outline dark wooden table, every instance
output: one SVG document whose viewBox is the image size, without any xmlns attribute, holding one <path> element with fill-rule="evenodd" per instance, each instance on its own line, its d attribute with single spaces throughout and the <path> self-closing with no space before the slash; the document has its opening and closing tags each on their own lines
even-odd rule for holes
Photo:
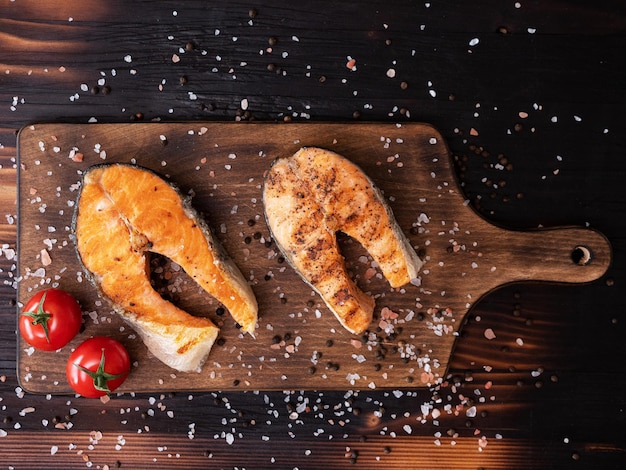
<svg viewBox="0 0 626 470">
<path fill-rule="evenodd" d="M 624 285 L 626 281 L 626 202 L 625 198 L 626 12 L 623 2 L 546 1 L 402 2 L 201 2 L 1 0 L 0 5 L 0 202 L 2 209 L 0 275 L 0 467 L 14 469 L 41 468 L 385 468 L 532 469 L 555 468 L 622 469 L 626 464 L 626 343 Z M 606 234 L 613 247 L 613 263 L 605 277 L 587 285 L 512 284 L 490 293 L 473 308 L 458 340 L 446 382 L 435 388 L 402 388 L 384 391 L 325 391 L 166 393 L 113 395 L 109 401 L 23 393 L 16 377 L 16 227 L 16 131 L 31 122 L 117 123 L 151 121 L 414 121 L 432 123 L 445 138 L 455 159 L 459 182 L 471 204 L 490 222 L 516 229 L 569 225 L 589 226 Z M 495 340 L 484 337 L 487 328 L 496 333 Z"/>
</svg>

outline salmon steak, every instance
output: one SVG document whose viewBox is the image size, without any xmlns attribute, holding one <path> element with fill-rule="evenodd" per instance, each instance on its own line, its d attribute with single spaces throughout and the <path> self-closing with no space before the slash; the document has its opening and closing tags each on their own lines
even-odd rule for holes
<svg viewBox="0 0 626 470">
<path fill-rule="evenodd" d="M 371 256 L 391 286 L 398 287 L 411 283 L 419 284 L 418 273 L 423 263 L 398 225 L 391 210 L 380 191 L 360 168 L 349 160 L 333 152 L 321 148 L 307 147 L 301 149 L 292 156 L 275 160 L 264 180 L 263 197 L 265 216 L 273 238 L 286 259 L 296 271 L 320 296 L 345 329 L 355 334 L 363 333 L 372 322 L 375 303 L 373 298 L 359 289 L 347 272 L 345 260 L 339 249 L 336 233 L 340 231 L 358 241 Z"/>
<path fill-rule="evenodd" d="M 84 173 L 72 223 L 72 235 L 80 261 L 88 277 L 121 317 L 135 329 L 151 353 L 165 364 L 179 371 L 199 371 L 217 338 L 219 328 L 208 318 L 189 314 L 163 298 L 150 284 L 150 252 L 161 254 L 176 263 L 209 294 L 222 304 L 245 332 L 254 335 L 257 319 L 257 302 L 251 288 L 238 268 L 213 236 L 208 226 L 191 205 L 189 198 L 183 197 L 177 188 L 150 170 L 133 165 L 116 163 L 92 166 Z"/>
</svg>

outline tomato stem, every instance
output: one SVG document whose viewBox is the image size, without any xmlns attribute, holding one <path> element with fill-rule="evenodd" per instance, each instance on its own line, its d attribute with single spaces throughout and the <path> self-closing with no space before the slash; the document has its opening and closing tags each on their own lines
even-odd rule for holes
<svg viewBox="0 0 626 470">
<path fill-rule="evenodd" d="M 88 375 L 92 378 L 94 383 L 94 387 L 96 390 L 110 394 L 111 392 L 108 386 L 108 381 L 116 379 L 124 376 L 124 373 L 116 375 L 111 374 L 104 372 L 105 362 L 105 350 L 106 349 L 102 348 L 102 353 L 99 365 L 97 371 L 92 371 L 87 369 L 81 365 L 74 363 L 74 366 L 78 368 Z"/>
<path fill-rule="evenodd" d="M 44 331 L 45 336 L 48 343 L 50 343 L 48 324 L 48 320 L 50 319 L 51 315 L 44 310 L 44 304 L 47 293 L 47 291 L 43 293 L 43 294 L 38 304 L 36 312 L 23 312 L 22 315 L 32 318 L 32 326 L 41 325 Z"/>
</svg>

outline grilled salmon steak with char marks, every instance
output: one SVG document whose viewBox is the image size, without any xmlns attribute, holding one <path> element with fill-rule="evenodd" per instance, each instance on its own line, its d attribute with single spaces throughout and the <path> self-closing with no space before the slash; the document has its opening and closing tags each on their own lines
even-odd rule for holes
<svg viewBox="0 0 626 470">
<path fill-rule="evenodd" d="M 224 305 L 243 330 L 253 335 L 257 320 L 257 302 L 250 287 L 237 267 L 214 238 L 205 222 L 191 206 L 188 198 L 183 197 L 176 188 L 148 169 L 126 164 L 110 164 L 91 167 L 85 172 L 74 215 L 72 232 L 79 258 L 90 279 L 113 307 L 140 335 L 150 352 L 167 365 L 182 372 L 199 370 L 206 358 L 218 334 L 218 328 L 207 318 L 193 316 L 165 300 L 151 286 L 148 252 L 155 252 L 167 257 L 178 264 L 206 291 Z"/>
<path fill-rule="evenodd" d="M 299 274 L 322 298 L 328 307 L 347 330 L 356 334 L 362 333 L 371 324 L 375 300 L 360 290 L 346 272 L 345 260 L 339 250 L 335 232 L 340 231 L 357 240 L 371 255 L 392 287 L 399 287 L 410 282 L 418 283 L 418 275 L 422 262 L 400 229 L 390 209 L 379 190 L 359 167 L 347 159 L 331 151 L 313 147 L 301 149 L 290 158 L 277 158 L 265 178 L 263 197 L 266 218 L 273 237 L 285 257 Z"/>
</svg>

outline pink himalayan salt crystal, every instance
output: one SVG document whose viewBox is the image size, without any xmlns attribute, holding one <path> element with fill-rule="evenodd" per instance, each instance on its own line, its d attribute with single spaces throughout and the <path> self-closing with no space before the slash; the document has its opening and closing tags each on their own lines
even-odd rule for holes
<svg viewBox="0 0 626 470">
<path fill-rule="evenodd" d="M 495 339 L 496 337 L 495 333 L 494 332 L 491 328 L 487 328 L 484 332 L 484 336 L 489 340 Z"/>
</svg>

